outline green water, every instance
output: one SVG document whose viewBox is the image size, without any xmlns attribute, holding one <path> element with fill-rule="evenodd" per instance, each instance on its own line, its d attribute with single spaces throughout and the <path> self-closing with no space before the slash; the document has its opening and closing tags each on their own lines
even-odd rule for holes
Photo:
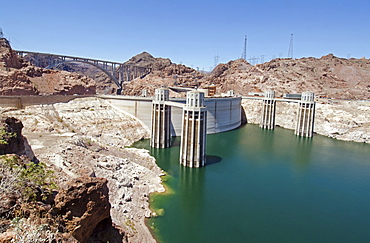
<svg viewBox="0 0 370 243">
<path fill-rule="evenodd" d="M 318 135 L 311 139 L 296 137 L 291 130 L 277 128 L 271 131 L 263 130 L 255 125 L 247 125 L 237 130 L 207 136 L 207 160 L 209 164 L 203 168 L 196 169 L 186 168 L 179 165 L 179 140 L 175 140 L 174 146 L 167 149 L 154 149 L 149 147 L 149 141 L 138 142 L 135 146 L 149 149 L 152 155 L 156 157 L 158 165 L 168 174 L 166 184 L 172 194 L 151 196 L 151 204 L 154 209 L 164 209 L 164 215 L 149 220 L 149 225 L 160 242 L 170 243 L 183 242 L 352 242 L 370 242 L 370 145 L 366 144 L 339 141 Z"/>
</svg>

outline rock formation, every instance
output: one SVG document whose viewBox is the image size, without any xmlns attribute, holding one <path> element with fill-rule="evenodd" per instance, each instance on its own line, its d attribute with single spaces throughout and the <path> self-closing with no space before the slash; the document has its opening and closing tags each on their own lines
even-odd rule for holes
<svg viewBox="0 0 370 243">
<path fill-rule="evenodd" d="M 8 41 L 4 38 L 0 38 L 0 70 L 5 70 L 11 68 L 19 69 L 27 66 L 27 63 L 21 58 L 13 51 L 12 50 Z"/>
<path fill-rule="evenodd" d="M 65 223 L 66 229 L 80 242 L 86 242 L 92 234 L 97 225 L 106 219 L 110 218 L 110 207 L 107 180 L 103 178 L 89 177 L 80 177 L 69 182 L 66 189 L 61 190 L 57 195 L 55 199 L 55 205 L 52 210 L 52 214 L 56 216 L 60 216 Z"/>
<path fill-rule="evenodd" d="M 0 38 L 0 95 L 37 95 L 66 94 L 96 94 L 96 86 L 95 81 L 91 79 L 76 73 L 71 73 L 63 71 L 56 71 L 35 67 L 16 54 L 11 48 L 8 41 L 4 38 Z"/>
<path fill-rule="evenodd" d="M 114 224 L 110 215 L 111 205 L 109 201 L 109 190 L 107 186 L 107 179 L 87 176 L 77 177 L 66 183 L 62 180 L 54 181 L 53 172 L 47 168 L 45 164 L 38 161 L 34 162 L 28 157 L 15 155 L 24 153 L 26 141 L 22 134 L 23 123 L 13 117 L 6 117 L 2 122 L 1 145 L 0 170 L 1 175 L 0 186 L 0 242 L 32 242 L 36 239 L 43 239 L 49 242 L 55 241 L 62 242 L 127 242 L 127 238 L 122 228 Z M 58 192 L 53 189 L 57 183 L 62 189 Z"/>
<path fill-rule="evenodd" d="M 199 80 L 205 76 L 203 74 L 191 68 L 181 64 L 172 63 L 170 59 L 159 58 L 155 58 L 147 52 L 144 52 L 135 56 L 124 64 L 133 64 L 152 68 L 152 72 L 144 77 L 135 79 L 129 83 L 125 83 L 122 94 L 127 95 L 133 95 L 142 96 L 142 90 L 147 90 L 149 96 L 153 96 L 155 89 L 160 87 L 167 86 L 165 87 L 179 85 L 179 86 L 194 87 L 199 86 Z M 172 92 L 172 96 L 176 96 L 176 94 Z"/>
<path fill-rule="evenodd" d="M 252 65 L 242 59 L 231 61 L 226 64 L 220 64 L 202 81 L 204 85 L 216 84 L 220 93 L 232 89 L 239 95 L 246 95 L 250 92 L 264 92 L 268 90 L 274 90 L 279 97 L 286 93 L 301 93 L 309 90 L 319 96 L 323 97 L 347 99 L 370 99 L 370 59 L 348 59 L 338 58 L 330 54 L 320 58 L 282 59 L 278 58 L 262 64 Z"/>
<path fill-rule="evenodd" d="M 5 117 L 0 120 L 0 137 L 1 135 L 0 144 L 0 155 L 9 154 L 16 154 L 20 156 L 24 155 L 28 157 L 33 161 L 37 161 L 29 144 L 26 138 L 22 134 L 23 125 L 21 121 L 13 117 Z"/>
</svg>

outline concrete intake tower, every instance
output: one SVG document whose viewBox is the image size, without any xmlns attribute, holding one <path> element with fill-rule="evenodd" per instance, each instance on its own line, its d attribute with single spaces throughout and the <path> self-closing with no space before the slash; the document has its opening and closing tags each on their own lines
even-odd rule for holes
<svg viewBox="0 0 370 243">
<path fill-rule="evenodd" d="M 186 104 L 183 109 L 182 131 L 181 135 L 180 158 L 180 163 L 185 166 L 190 167 L 200 167 L 205 166 L 206 162 L 206 152 L 207 112 L 206 107 L 204 107 L 204 93 L 197 91 L 191 91 L 187 93 Z"/>
<path fill-rule="evenodd" d="M 152 103 L 152 110 L 151 135 L 150 146 L 157 148 L 166 148 L 171 146 L 171 132 L 170 128 L 171 120 L 171 106 L 165 104 L 166 101 L 169 101 L 169 89 L 160 88 L 155 90 L 155 95 L 154 99 Z"/>
<path fill-rule="evenodd" d="M 297 122 L 295 132 L 296 135 L 301 136 L 307 137 L 311 137 L 313 136 L 314 124 L 315 108 L 314 93 L 310 92 L 303 92 L 302 94 L 297 113 Z"/>
<path fill-rule="evenodd" d="M 263 100 L 262 111 L 261 118 L 260 127 L 266 129 L 274 129 L 275 125 L 276 104 L 275 96 L 275 92 L 273 91 L 267 91 L 266 93 L 265 91 L 265 96 Z"/>
</svg>

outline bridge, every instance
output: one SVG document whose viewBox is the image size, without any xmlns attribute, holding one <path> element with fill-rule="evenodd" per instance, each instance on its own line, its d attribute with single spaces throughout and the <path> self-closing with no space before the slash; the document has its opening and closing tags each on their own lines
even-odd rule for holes
<svg viewBox="0 0 370 243">
<path fill-rule="evenodd" d="M 58 68 L 58 66 L 64 63 L 68 63 L 75 62 L 83 63 L 91 65 L 99 69 L 105 73 L 114 81 L 118 88 L 117 93 L 120 94 L 122 87 L 122 83 L 126 81 L 130 81 L 136 78 L 145 76 L 151 72 L 151 68 L 136 65 L 120 63 L 108 61 L 86 58 L 46 53 L 42 53 L 26 51 L 16 50 L 15 51 L 17 54 L 23 57 L 29 55 L 32 57 L 29 61 L 35 66 L 49 69 Z"/>
</svg>

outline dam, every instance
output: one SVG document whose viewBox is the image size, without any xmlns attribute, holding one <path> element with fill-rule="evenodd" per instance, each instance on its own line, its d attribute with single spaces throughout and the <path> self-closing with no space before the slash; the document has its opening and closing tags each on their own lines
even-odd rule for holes
<svg viewBox="0 0 370 243">
<path fill-rule="evenodd" d="M 206 130 L 207 134 L 213 134 L 232 130 L 238 128 L 241 124 L 245 122 L 246 116 L 241 104 L 243 99 L 261 101 L 260 127 L 266 129 L 274 129 L 275 125 L 275 113 L 278 108 L 278 102 L 282 102 L 297 103 L 297 115 L 295 123 L 296 125 L 295 134 L 299 136 L 312 137 L 314 132 L 314 124 L 315 108 L 314 93 L 308 93 L 302 96 L 301 100 L 283 99 L 274 97 L 274 91 L 265 93 L 265 97 L 204 97 L 204 106 L 207 107 L 207 119 Z M 95 95 L 91 96 L 81 95 L 55 95 L 51 96 L 0 96 L 0 107 L 12 107 L 21 109 L 31 105 L 50 104 L 65 102 L 78 98 L 93 97 L 97 97 L 106 100 L 119 110 L 129 113 L 142 121 L 149 131 L 152 125 L 152 121 L 153 97 L 122 96 L 114 95 Z M 169 97 L 165 102 L 171 110 L 170 125 L 170 137 L 181 136 L 183 109 L 186 103 L 186 98 L 173 98 Z"/>
<path fill-rule="evenodd" d="M 207 107 L 207 134 L 211 134 L 223 132 L 238 128 L 242 123 L 242 116 L 241 97 L 204 97 L 204 106 Z M 114 106 L 122 110 L 127 112 L 141 120 L 149 129 L 151 126 L 152 103 L 153 97 L 138 97 L 106 95 L 98 96 L 98 97 L 108 101 Z M 181 136 L 183 108 L 186 103 L 186 98 L 169 98 L 169 100 L 166 104 L 171 105 L 171 137 Z"/>
</svg>

